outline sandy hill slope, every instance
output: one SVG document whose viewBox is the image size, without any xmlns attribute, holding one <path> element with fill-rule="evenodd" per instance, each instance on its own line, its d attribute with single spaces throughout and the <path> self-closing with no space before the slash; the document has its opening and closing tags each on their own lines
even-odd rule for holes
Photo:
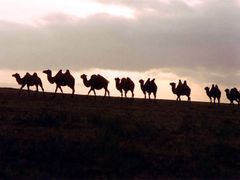
<svg viewBox="0 0 240 180">
<path fill-rule="evenodd" d="M 207 103 L 195 102 L 189 103 L 164 100 L 158 100 L 156 104 L 142 99 L 133 99 L 107 98 L 103 100 L 102 97 L 88 97 L 79 95 L 72 98 L 68 94 L 63 97 L 59 94 L 56 98 L 52 98 L 53 94 L 47 93 L 44 98 L 41 93 L 36 96 L 27 96 L 25 90 L 21 96 L 17 96 L 18 90 L 5 88 L 0 88 L 0 178 L 54 178 L 60 179 L 99 178 L 193 178 L 240 178 L 240 108 L 231 106 L 227 104 L 213 105 Z"/>
</svg>

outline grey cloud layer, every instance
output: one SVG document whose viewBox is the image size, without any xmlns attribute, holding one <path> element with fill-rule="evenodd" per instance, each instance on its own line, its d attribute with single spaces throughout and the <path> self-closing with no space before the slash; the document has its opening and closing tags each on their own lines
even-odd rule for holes
<svg viewBox="0 0 240 180">
<path fill-rule="evenodd" d="M 190 8 L 179 0 L 173 0 L 170 4 L 166 4 L 151 0 L 152 1 L 117 1 L 123 5 L 128 6 L 136 10 L 137 19 L 132 20 L 100 14 L 83 19 L 78 19 L 62 14 L 53 14 L 42 19 L 49 24 L 46 26 L 33 27 L 25 25 L 13 24 L 2 22 L 0 24 L 0 56 L 1 68 L 19 69 L 68 68 L 76 70 L 95 67 L 100 68 L 107 68 L 127 70 L 137 70 L 141 71 L 153 68 L 174 68 L 180 74 L 183 72 L 190 76 L 194 74 L 194 69 L 203 68 L 207 72 L 211 70 L 217 73 L 225 74 L 227 79 L 230 76 L 238 78 L 236 74 L 240 66 L 240 55 L 239 51 L 240 43 L 240 24 L 237 22 L 240 18 L 240 9 L 235 1 L 217 1 L 213 0 L 208 3 L 204 3 L 201 7 L 194 9 Z M 104 1 L 107 3 L 114 3 L 114 1 Z M 194 76 L 201 78 L 199 73 Z M 203 75 L 206 80 L 208 75 Z M 214 79 L 214 75 L 209 77 Z"/>
</svg>

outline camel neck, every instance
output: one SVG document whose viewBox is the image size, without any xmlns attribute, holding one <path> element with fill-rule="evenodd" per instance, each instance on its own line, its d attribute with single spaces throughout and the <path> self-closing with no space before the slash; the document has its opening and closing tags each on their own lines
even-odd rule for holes
<svg viewBox="0 0 240 180">
<path fill-rule="evenodd" d="M 120 81 L 116 81 L 116 87 L 118 90 L 122 90 L 121 89 Z"/>
<path fill-rule="evenodd" d="M 48 81 L 52 84 L 55 82 L 53 76 L 52 78 L 52 73 L 48 73 L 50 74 L 47 74 Z"/>
<path fill-rule="evenodd" d="M 144 83 L 141 83 L 140 86 L 143 92 L 144 91 L 145 93 Z"/>
<path fill-rule="evenodd" d="M 172 86 L 172 91 L 175 95 L 176 93 L 176 87 L 174 86 Z"/>
<path fill-rule="evenodd" d="M 17 84 L 22 84 L 22 78 L 20 76 L 16 76 L 16 81 L 19 83 Z"/>
<path fill-rule="evenodd" d="M 208 90 L 206 90 L 206 93 L 209 97 L 210 95 L 210 91 Z"/>
<path fill-rule="evenodd" d="M 83 82 L 86 87 L 90 87 L 90 84 L 88 80 L 86 79 L 88 78 L 83 78 Z"/>
</svg>

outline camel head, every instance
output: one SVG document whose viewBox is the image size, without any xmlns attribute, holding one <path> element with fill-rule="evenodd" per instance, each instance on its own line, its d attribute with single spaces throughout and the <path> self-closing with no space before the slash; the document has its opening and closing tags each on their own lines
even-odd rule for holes
<svg viewBox="0 0 240 180">
<path fill-rule="evenodd" d="M 225 89 L 225 91 L 228 95 L 230 91 L 227 87 L 227 89 Z"/>
<path fill-rule="evenodd" d="M 144 80 L 140 79 L 139 82 L 140 84 L 144 84 Z"/>
<path fill-rule="evenodd" d="M 17 73 L 16 73 L 11 76 L 17 78 L 21 76 Z"/>
<path fill-rule="evenodd" d="M 118 77 L 116 78 L 115 79 L 115 80 L 117 83 L 120 82 L 120 78 Z"/>
<path fill-rule="evenodd" d="M 86 74 L 82 74 L 80 77 L 83 79 L 87 79 L 87 75 Z"/>
<path fill-rule="evenodd" d="M 176 83 L 172 82 L 170 84 L 174 89 L 176 87 Z"/>
<path fill-rule="evenodd" d="M 209 87 L 205 87 L 204 89 L 208 92 L 209 91 Z"/>
<path fill-rule="evenodd" d="M 52 73 L 51 70 L 47 69 L 49 70 L 45 70 L 42 72 L 48 75 L 50 75 Z"/>
</svg>

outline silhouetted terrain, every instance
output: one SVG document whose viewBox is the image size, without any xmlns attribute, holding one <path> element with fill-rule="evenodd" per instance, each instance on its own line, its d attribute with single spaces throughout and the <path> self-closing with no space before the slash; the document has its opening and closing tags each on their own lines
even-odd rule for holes
<svg viewBox="0 0 240 180">
<path fill-rule="evenodd" d="M 94 97 L 76 96 L 65 95 L 64 99 L 59 93 L 55 99 L 48 92 L 44 98 L 40 92 L 36 98 L 32 91 L 30 98 L 24 90 L 21 97 L 17 96 L 18 90 L 1 88 L 0 93 L 0 178 L 26 178 L 33 179 L 38 178 L 42 179 L 51 178 L 61 179 L 96 178 L 240 178 L 240 108 L 222 104 L 220 106 L 207 103 L 194 102 L 190 103 L 186 102 L 175 103 L 175 101 L 159 100 L 155 103 L 137 99 L 104 98 L 98 96 L 95 101 Z"/>
</svg>

